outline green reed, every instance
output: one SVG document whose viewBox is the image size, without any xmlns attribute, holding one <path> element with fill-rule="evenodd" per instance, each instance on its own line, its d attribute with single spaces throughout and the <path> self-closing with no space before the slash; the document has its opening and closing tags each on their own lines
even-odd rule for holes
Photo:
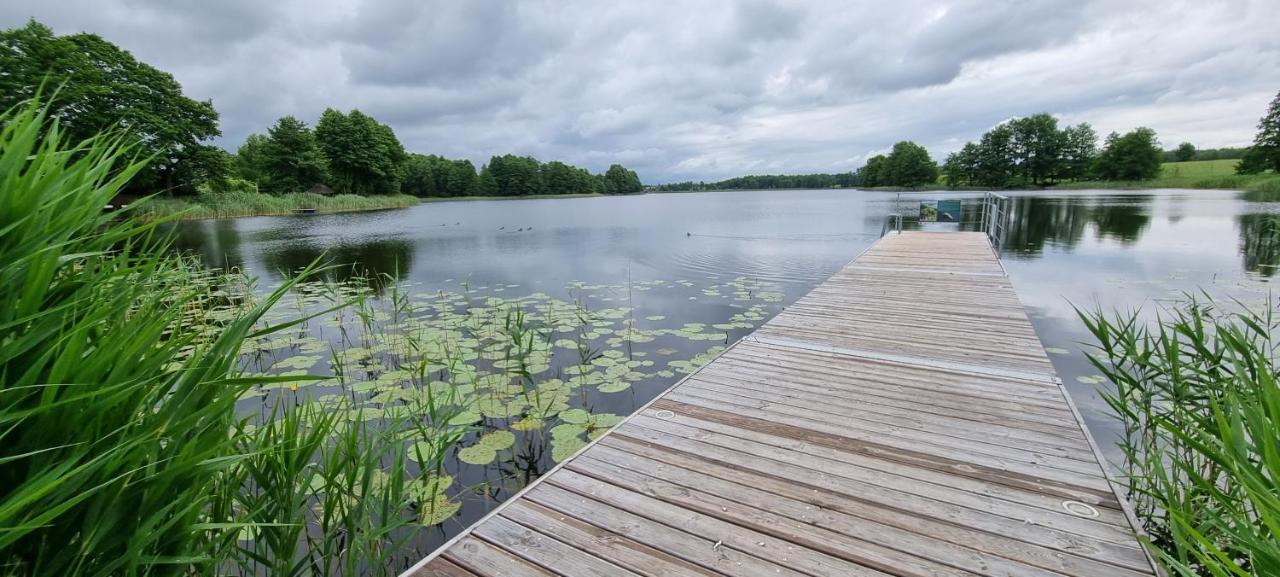
<svg viewBox="0 0 1280 577">
<path fill-rule="evenodd" d="M 0 572 L 7 575 L 320 574 L 389 574 L 418 526 L 435 524 L 445 501 L 438 478 L 446 449 L 457 442 L 465 428 L 447 425 L 453 410 L 443 399 L 413 397 L 394 411 L 366 409 L 353 401 L 313 404 L 296 391 L 327 376 L 245 374 L 243 344 L 307 328 L 307 321 L 352 307 L 350 295 L 339 295 L 328 307 L 298 309 L 298 318 L 268 324 L 264 319 L 273 306 L 319 270 L 312 266 L 264 298 L 252 299 L 247 279 L 211 272 L 169 252 L 166 238 L 154 233 L 157 222 L 102 210 L 148 160 L 135 158 L 125 136 L 107 134 L 81 142 L 67 142 L 57 121 L 33 104 L 0 113 L 0 370 Z M 276 402 L 258 419 L 237 414 L 240 398 L 267 389 L 277 391 Z M 424 364 L 411 377 L 416 386 L 426 382 Z"/>
<path fill-rule="evenodd" d="M 1242 306 L 1226 313 L 1209 299 L 1188 297 L 1183 304 L 1161 314 L 1156 323 L 1147 325 L 1136 313 L 1109 317 L 1099 311 L 1079 313 L 1098 344 L 1091 361 L 1116 387 L 1103 395 L 1125 427 L 1120 446 L 1124 455 L 1129 497 L 1164 566 L 1174 575 L 1215 577 L 1280 575 L 1280 390 L 1275 356 L 1277 323 L 1271 308 L 1254 312 Z"/>
</svg>

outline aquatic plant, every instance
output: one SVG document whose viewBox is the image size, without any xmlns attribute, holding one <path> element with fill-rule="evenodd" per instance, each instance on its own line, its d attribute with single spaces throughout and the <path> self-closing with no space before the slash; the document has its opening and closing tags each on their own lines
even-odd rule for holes
<svg viewBox="0 0 1280 577">
<path fill-rule="evenodd" d="M 1111 318 L 1099 311 L 1079 313 L 1098 344 L 1091 361 L 1115 386 L 1103 395 L 1125 427 L 1121 443 L 1129 497 L 1163 564 L 1173 574 L 1185 576 L 1242 577 L 1280 574 L 1280 386 L 1275 356 L 1277 323 L 1271 309 L 1222 311 L 1210 300 L 1188 297 L 1183 304 L 1161 314 L 1154 325 L 1147 325 L 1136 312 Z"/>
</svg>

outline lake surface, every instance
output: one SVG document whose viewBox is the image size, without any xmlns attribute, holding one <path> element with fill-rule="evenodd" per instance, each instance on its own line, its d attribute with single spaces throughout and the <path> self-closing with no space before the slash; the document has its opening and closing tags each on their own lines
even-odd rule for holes
<svg viewBox="0 0 1280 577">
<path fill-rule="evenodd" d="M 531 295 L 626 315 L 628 327 L 652 331 L 650 342 L 627 341 L 627 357 L 636 365 L 659 358 L 688 359 L 739 338 L 830 275 L 879 238 L 887 214 L 917 209 L 919 201 L 944 195 L 815 190 L 656 194 L 642 196 L 427 203 L 410 209 L 370 213 L 198 221 L 179 225 L 178 247 L 197 253 L 208 265 L 237 267 L 259 278 L 264 290 L 280 282 L 285 274 L 323 257 L 346 266 L 329 275 L 341 277 L 354 265 L 399 280 L 409 292 L 421 295 L 474 292 L 490 299 L 517 299 Z M 1231 191 L 1156 190 L 1139 192 L 1089 191 L 1012 193 L 1010 230 L 1001 248 L 1003 261 L 1040 337 L 1098 442 L 1113 460 L 1116 424 L 1109 416 L 1084 351 L 1089 338 L 1073 306 L 1156 312 L 1185 292 L 1200 290 L 1252 304 L 1265 302 L 1280 255 L 1274 213 L 1280 212 L 1280 203 L 1250 201 Z M 520 471 L 455 463 L 451 471 L 465 488 L 461 512 L 419 543 L 419 554 L 431 550 L 554 462 L 535 450 Z M 626 415 L 682 376 L 638 369 L 625 392 L 592 389 L 582 400 L 592 412 Z M 724 337 L 708 337 L 703 326 L 720 325 Z"/>
</svg>

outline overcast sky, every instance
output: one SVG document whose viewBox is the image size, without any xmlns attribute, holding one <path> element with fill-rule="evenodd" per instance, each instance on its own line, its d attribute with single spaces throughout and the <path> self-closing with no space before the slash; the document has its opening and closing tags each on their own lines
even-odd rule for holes
<svg viewBox="0 0 1280 577">
<path fill-rule="evenodd" d="M 903 138 L 925 145 L 938 160 L 1002 120 L 1047 110 L 1070 123 L 1089 121 L 1102 134 L 1150 125 L 1169 147 L 1186 140 L 1203 147 L 1248 144 L 1267 103 L 1280 89 L 1280 1 L 1013 0 L 852 2 L 694 1 L 686 2 L 337 0 L 4 0 L 0 5 L 0 27 L 19 26 L 32 16 L 60 33 L 95 32 L 176 77 L 190 97 L 213 100 L 225 135 L 217 142 L 233 151 L 245 137 L 289 113 L 312 124 L 325 107 L 360 109 L 391 125 L 409 150 L 482 161 L 507 152 L 569 162 L 598 171 L 617 161 L 636 169 L 646 183 L 720 178 L 751 173 L 850 171 Z"/>
</svg>

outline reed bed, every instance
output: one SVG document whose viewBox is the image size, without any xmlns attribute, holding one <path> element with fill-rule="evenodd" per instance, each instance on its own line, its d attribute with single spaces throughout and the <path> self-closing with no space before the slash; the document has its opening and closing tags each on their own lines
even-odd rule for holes
<svg viewBox="0 0 1280 577">
<path fill-rule="evenodd" d="M 1100 311 L 1080 313 L 1098 345 L 1090 360 L 1115 386 L 1103 396 L 1124 424 L 1122 447 L 1129 496 L 1159 558 L 1170 574 L 1182 576 L 1243 577 L 1280 575 L 1280 388 L 1275 354 L 1277 321 L 1271 308 L 1257 312 L 1236 304 L 1225 311 L 1207 297 L 1188 297 L 1183 304 L 1164 312 L 1150 325 L 1136 313 L 1107 316 Z"/>
<path fill-rule="evenodd" d="M 166 238 L 156 233 L 157 222 L 100 211 L 144 164 L 123 136 L 109 134 L 71 143 L 45 109 L 34 104 L 0 113 L 0 343 L 0 571 L 6 575 L 303 574 L 393 574 L 393 557 L 437 502 L 432 478 L 444 451 L 462 433 L 426 399 L 373 419 L 353 419 L 339 405 L 276 404 L 266 418 L 238 414 L 239 399 L 261 387 L 296 387 L 324 376 L 251 374 L 243 371 L 243 343 L 292 330 L 316 316 L 356 305 L 350 299 L 294 319 L 266 323 L 266 314 L 301 281 L 317 273 L 315 265 L 264 297 L 254 298 L 246 278 L 208 271 L 168 251 Z M 416 446 L 417 466 L 404 466 L 408 446 Z"/>
</svg>

